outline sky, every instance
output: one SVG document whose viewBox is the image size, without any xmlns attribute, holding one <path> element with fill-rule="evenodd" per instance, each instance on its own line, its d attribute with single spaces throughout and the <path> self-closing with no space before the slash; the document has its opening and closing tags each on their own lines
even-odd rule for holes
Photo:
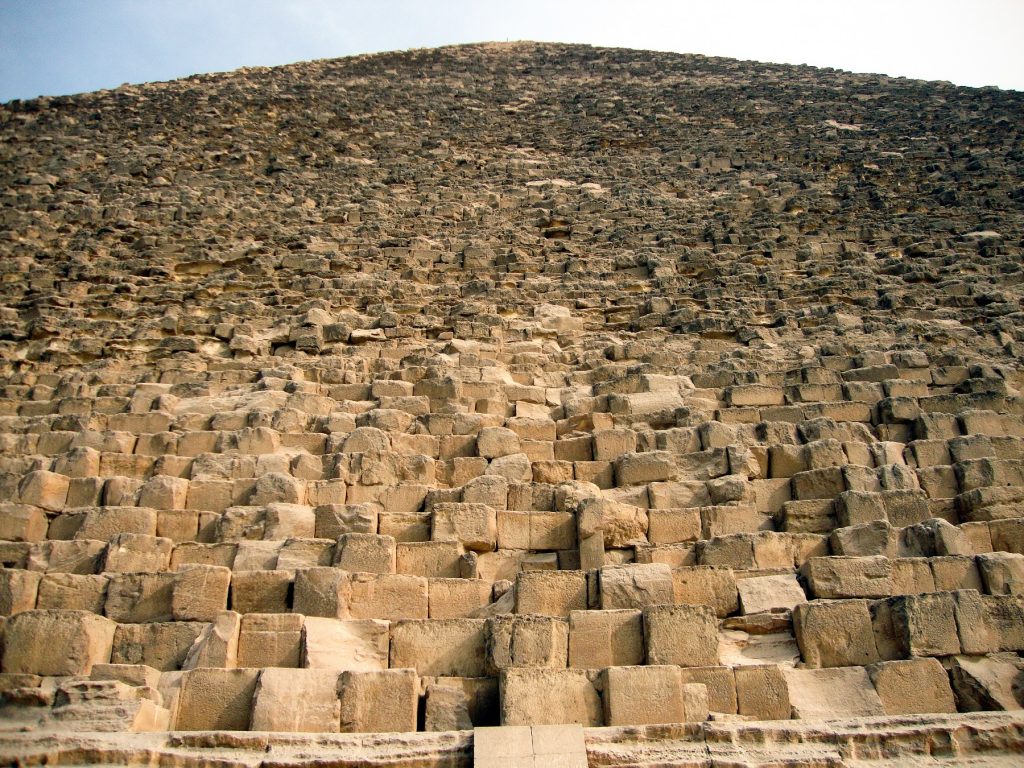
<svg viewBox="0 0 1024 768">
<path fill-rule="evenodd" d="M 1024 91 L 1024 0 L 547 0 L 452 0 L 448 2 L 405 0 L 0 0 L 0 100 L 67 94 L 203 73 L 365 53 L 484 41 L 527 40 L 578 43 L 702 54 L 780 63 L 803 64 Z"/>
</svg>

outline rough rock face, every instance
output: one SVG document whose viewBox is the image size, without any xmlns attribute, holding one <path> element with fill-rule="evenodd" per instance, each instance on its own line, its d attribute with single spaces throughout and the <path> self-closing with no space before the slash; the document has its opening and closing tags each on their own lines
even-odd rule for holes
<svg viewBox="0 0 1024 768">
<path fill-rule="evenodd" d="M 479 765 L 517 758 L 611 765 L 834 765 L 891 760 L 1009 764 L 1024 748 L 1024 376 L 1020 369 L 1024 230 L 1024 94 L 866 75 L 647 52 L 517 42 L 356 57 L 0 105 L 0 638 L 0 755 L 31 764 L 77 761 L 264 764 L 283 764 L 469 765 L 475 744 L 467 729 L 494 726 L 475 746 Z M 552 725 L 586 738 L 575 754 L 545 751 Z"/>
</svg>

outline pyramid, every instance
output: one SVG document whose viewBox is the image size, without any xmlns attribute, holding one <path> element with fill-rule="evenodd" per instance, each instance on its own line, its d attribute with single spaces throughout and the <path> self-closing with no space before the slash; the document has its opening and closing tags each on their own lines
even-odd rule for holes
<svg viewBox="0 0 1024 768">
<path fill-rule="evenodd" d="M 0 105 L 0 756 L 11 764 L 440 766 L 1011 765 L 1024 750 L 1024 266 L 1024 93 L 829 70 L 644 51 L 523 42 L 446 47 L 259 68 Z"/>
</svg>

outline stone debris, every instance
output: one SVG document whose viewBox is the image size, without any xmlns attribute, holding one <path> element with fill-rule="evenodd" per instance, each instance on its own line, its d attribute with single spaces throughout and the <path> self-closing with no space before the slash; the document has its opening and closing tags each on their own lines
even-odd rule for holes
<svg viewBox="0 0 1024 768">
<path fill-rule="evenodd" d="M 957 755 L 1020 751 L 1024 722 L 1024 466 L 1022 94 L 800 67 L 581 46 L 521 43 L 475 45 L 313 62 L 0 105 L 0 489 L 0 751 L 75 760 L 130 759 L 82 736 L 82 753 L 51 739 L 59 732 L 120 732 L 150 762 L 208 746 L 228 761 L 254 761 L 277 737 L 185 731 L 315 732 L 329 754 L 344 754 L 349 733 L 388 733 L 331 763 L 381 759 L 373 744 L 389 745 L 396 766 L 434 758 L 482 764 L 706 764 L 713 760 L 835 765 L 852 749 L 864 760 L 928 754 L 941 742 Z M 886 734 L 904 729 L 902 746 L 875 756 Z M 957 723 L 993 732 L 968 744 Z M 304 759 L 282 747 L 280 764 Z"/>
</svg>

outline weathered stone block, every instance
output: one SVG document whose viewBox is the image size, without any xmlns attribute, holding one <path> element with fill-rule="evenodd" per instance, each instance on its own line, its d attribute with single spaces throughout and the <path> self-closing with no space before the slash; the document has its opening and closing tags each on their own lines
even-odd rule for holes
<svg viewBox="0 0 1024 768">
<path fill-rule="evenodd" d="M 876 663 L 866 668 L 881 700 L 886 715 L 899 715 L 925 713 L 953 713 L 957 711 L 956 704 L 947 673 L 940 662 L 933 658 L 919 658 L 908 660 L 899 660 Z"/>
<path fill-rule="evenodd" d="M 409 732 L 417 730 L 418 695 L 419 683 L 415 670 L 409 669 L 390 669 L 385 671 L 371 672 L 347 671 L 341 673 L 339 684 L 340 712 L 340 732 L 345 733 L 372 732 Z"/>
<path fill-rule="evenodd" d="M 830 667 L 856 665 L 861 666 L 879 661 L 879 653 L 875 646 L 875 636 L 872 630 L 872 619 L 867 600 L 837 600 L 831 601 L 815 600 L 796 607 L 793 612 L 794 631 L 804 663 L 812 667 Z"/>
<path fill-rule="evenodd" d="M 642 612 L 638 610 L 621 609 L 623 610 L 571 611 L 569 618 L 569 667 L 599 669 L 611 666 L 625 666 L 642 664 L 644 659 L 644 638 Z"/>
<path fill-rule="evenodd" d="M 338 691 L 338 672 L 318 669 L 280 669 L 270 668 L 262 670 L 254 692 L 250 728 L 255 731 L 317 732 L 335 733 L 339 731 L 340 715 L 340 703 Z"/>
<path fill-rule="evenodd" d="M 2 672 L 53 676 L 70 675 L 88 675 L 94 664 L 109 663 L 116 625 L 114 621 L 83 611 L 59 610 L 27 610 L 14 615 L 4 621 Z"/>
<path fill-rule="evenodd" d="M 603 709 L 601 697 L 591 677 L 584 670 L 526 669 L 520 668 L 503 670 L 500 677 L 500 719 L 503 726 L 558 724 L 578 724 L 588 727 L 603 725 Z M 544 702 L 544 706 L 538 706 L 538 702 Z"/>
<path fill-rule="evenodd" d="M 718 665 L 718 626 L 713 610 L 707 606 L 676 605 L 649 606 L 643 610 L 643 631 L 647 664 L 673 664 L 685 667 L 702 667 Z"/>
<path fill-rule="evenodd" d="M 564 618 L 530 615 L 506 615 L 493 617 L 487 620 L 487 649 L 489 666 L 496 670 L 501 670 L 516 667 L 530 667 L 563 668 L 567 666 L 569 640 L 569 624 Z"/>
<path fill-rule="evenodd" d="M 256 690 L 260 669 L 212 669 L 202 668 L 188 671 L 183 676 L 175 725 L 175 729 L 184 731 L 199 730 L 249 730 L 253 698 Z"/>
<path fill-rule="evenodd" d="M 516 614 L 535 614 L 568 618 L 572 610 L 585 610 L 587 606 L 587 590 L 586 575 L 581 571 L 531 571 L 521 573 L 517 576 L 515 590 L 515 600 Z"/>
<path fill-rule="evenodd" d="M 487 651 L 486 622 L 482 619 L 431 619 L 397 621 L 391 625 L 390 667 L 395 668 L 405 667 L 415 669 L 417 674 L 435 676 L 480 677 L 487 675 Z"/>
<path fill-rule="evenodd" d="M 641 608 L 651 605 L 673 604 L 675 600 L 674 584 L 670 567 L 660 563 L 607 566 L 600 571 L 601 606 L 605 610 L 619 608 Z"/>
</svg>

